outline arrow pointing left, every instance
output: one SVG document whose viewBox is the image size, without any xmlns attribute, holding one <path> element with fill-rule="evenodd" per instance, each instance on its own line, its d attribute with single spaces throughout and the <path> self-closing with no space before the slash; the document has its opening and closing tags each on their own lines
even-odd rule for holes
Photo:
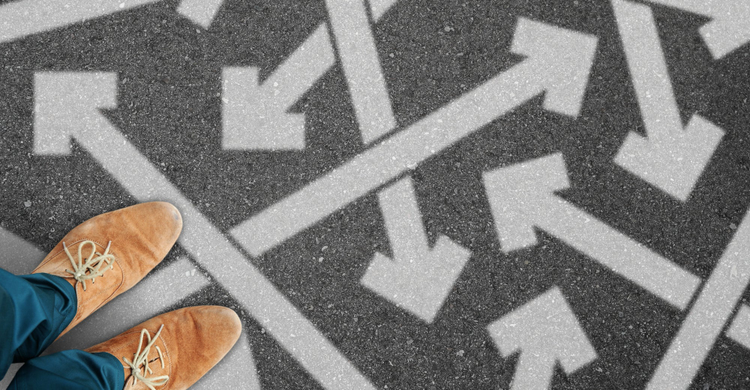
<svg viewBox="0 0 750 390">
<path fill-rule="evenodd" d="M 723 130 L 696 114 L 683 130 L 678 104 L 675 98 L 652 11 L 648 6 L 621 0 L 612 1 L 626 56 L 646 130 L 647 138 L 631 132 L 615 158 L 617 164 L 681 201 L 686 201 L 724 134 Z"/>
<path fill-rule="evenodd" d="M 503 356 L 507 358 L 512 354 L 521 351 L 511 390 L 527 390 L 548 389 L 551 385 L 555 367 L 558 361 L 568 375 L 597 359 L 597 354 L 580 325 L 575 315 L 559 289 L 555 287 L 536 299 L 488 326 L 488 330 Z"/>
<path fill-rule="evenodd" d="M 5 4 L 0 7 L 0 42 L 8 42 L 31 35 L 59 28 L 130 9 L 157 2 L 162 0 L 88 0 L 82 1 L 60 0 L 22 0 Z"/>
<path fill-rule="evenodd" d="M 101 114 L 100 108 L 116 108 L 117 86 L 117 75 L 109 73 L 36 73 L 35 78 L 35 116 L 34 149 L 37 154 L 63 155 L 70 152 L 70 141 L 73 137 L 124 188 L 138 201 L 162 200 L 171 201 L 181 212 L 185 221 L 179 243 L 211 276 L 245 307 L 252 316 L 327 390 L 370 389 L 375 388 L 336 348 L 236 247 L 146 158 Z"/>
<path fill-rule="evenodd" d="M 445 237 L 440 237 L 434 247 L 430 250 L 425 230 L 422 223 L 416 197 L 411 179 L 405 178 L 380 193 L 380 202 L 394 258 L 393 261 L 381 254 L 377 254 L 361 280 L 362 284 L 399 306 L 409 311 L 429 323 L 433 321 L 471 254 L 468 250 L 462 247 Z"/>
</svg>

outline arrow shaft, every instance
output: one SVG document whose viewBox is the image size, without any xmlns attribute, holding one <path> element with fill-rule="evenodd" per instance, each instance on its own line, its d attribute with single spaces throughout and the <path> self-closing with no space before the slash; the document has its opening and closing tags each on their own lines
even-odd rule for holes
<svg viewBox="0 0 750 390">
<path fill-rule="evenodd" d="M 633 3 L 623 0 L 613 0 L 613 4 L 618 27 L 622 38 L 627 61 L 635 89 L 637 99 L 641 110 L 649 141 L 657 143 L 668 143 L 681 134 L 683 128 L 662 48 L 652 11 L 648 6 Z"/>
<path fill-rule="evenodd" d="M 394 129 L 396 123 L 379 58 L 374 36 L 369 21 L 365 0 L 326 0 L 331 24 L 336 40 L 342 65 L 349 87 L 357 118 L 365 143 L 369 143 Z"/>
<path fill-rule="evenodd" d="M 561 199 L 555 198 L 552 205 L 537 217 L 539 227 L 555 236 L 575 249 L 676 307 L 682 309 L 686 308 L 700 283 L 699 278 L 650 250 L 646 247 Z"/>
<path fill-rule="evenodd" d="M 421 162 L 438 153 L 477 130 L 543 92 L 543 87 L 529 77 L 536 69 L 527 63 L 521 63 L 426 117 L 404 130 L 385 140 L 328 174 L 234 228 L 231 233 L 252 255 L 260 255 L 325 217 L 414 168 Z M 496 99 L 487 99 L 489 95 Z"/>
<path fill-rule="evenodd" d="M 76 135 L 76 139 L 113 177 L 139 201 L 168 200 L 180 208 L 184 221 L 184 229 L 180 238 L 180 245 L 185 249 L 233 296 L 246 307 L 253 317 L 268 330 L 281 345 L 285 347 L 315 379 L 328 390 L 353 388 L 374 389 L 374 387 L 278 290 L 246 259 L 206 217 L 201 214 L 187 198 L 143 156 L 138 151 L 115 127 L 105 121 L 96 133 L 88 132 Z"/>
<path fill-rule="evenodd" d="M 379 199 L 395 261 L 406 260 L 412 261 L 427 260 L 426 256 L 429 251 L 429 245 L 417 201 L 417 197 L 414 189 L 411 180 L 407 177 L 380 192 Z"/>
<path fill-rule="evenodd" d="M 73 24 L 142 6 L 160 1 L 161 0 L 91 0 L 81 1 L 59 0 L 24 0 L 9 3 L 0 7 L 0 42 L 6 42 L 16 40 L 34 34 L 67 26 Z"/>
<path fill-rule="evenodd" d="M 700 368 L 722 330 L 731 317 L 733 311 L 750 283 L 750 214 L 745 216 L 733 239 L 726 249 L 710 276 L 665 356 L 659 366 L 647 389 L 651 390 L 664 389 L 687 389 Z"/>
<path fill-rule="evenodd" d="M 294 51 L 262 85 L 267 104 L 272 104 L 285 109 L 291 106 L 318 80 L 335 64 L 335 56 L 329 36 L 328 30 L 325 24 L 321 24 L 298 49 Z"/>
</svg>

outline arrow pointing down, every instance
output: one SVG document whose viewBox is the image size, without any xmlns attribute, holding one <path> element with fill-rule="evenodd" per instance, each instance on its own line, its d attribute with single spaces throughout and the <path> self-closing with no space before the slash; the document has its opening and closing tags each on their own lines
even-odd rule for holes
<svg viewBox="0 0 750 390">
<path fill-rule="evenodd" d="M 507 252 L 536 245 L 537 239 L 534 227 L 541 228 L 573 248 L 678 308 L 685 309 L 700 284 L 700 278 L 659 255 L 555 195 L 554 191 L 570 187 L 564 161 L 560 153 L 550 156 L 503 168 L 484 174 L 484 181 L 496 227 L 503 250 Z"/>
<path fill-rule="evenodd" d="M 422 223 L 414 189 L 410 178 L 405 178 L 379 193 L 380 203 L 393 253 L 394 261 L 378 252 L 360 282 L 367 287 L 390 301 L 414 314 L 429 323 L 433 321 L 438 312 L 471 255 L 469 251 L 443 236 L 438 239 L 434 248 L 430 249 L 425 230 Z"/>
<path fill-rule="evenodd" d="M 720 59 L 750 41 L 750 3 L 746 0 L 650 0 L 654 3 L 701 15 L 712 19 L 709 23 L 701 27 L 699 31 L 715 59 Z"/>
<path fill-rule="evenodd" d="M 290 114 L 285 112 L 336 62 L 326 26 L 322 24 L 269 78 L 259 85 L 259 69 L 255 67 L 228 67 L 223 70 L 222 118 L 223 122 L 222 145 L 224 149 L 244 150 L 249 149 L 267 149 L 271 150 L 300 149 L 305 148 L 304 114 Z"/>
<path fill-rule="evenodd" d="M 556 364 L 558 360 L 565 371 L 569 375 L 595 360 L 597 355 L 576 317 L 559 289 L 555 287 L 527 304 L 488 326 L 489 331 L 501 353 L 506 358 L 516 352 L 521 351 L 511 390 L 537 390 L 550 388 Z"/>
<path fill-rule="evenodd" d="M 369 149 L 333 171 L 232 229 L 232 233 L 251 254 L 259 255 L 281 243 L 330 214 L 414 168 L 420 163 L 489 124 L 535 97 L 545 93 L 544 109 L 575 117 L 580 111 L 597 45 L 595 37 L 521 18 L 518 23 L 511 51 L 528 57 L 523 61 L 405 129 L 379 142 Z"/>
<path fill-rule="evenodd" d="M 619 30 L 622 37 L 628 64 L 645 125 L 647 138 L 630 132 L 615 159 L 615 163 L 681 201 L 686 201 L 699 177 L 705 168 L 724 134 L 722 130 L 698 115 L 694 115 L 684 130 L 675 98 L 652 12 L 648 6 L 630 3 L 622 0 L 612 0 Z"/>
</svg>

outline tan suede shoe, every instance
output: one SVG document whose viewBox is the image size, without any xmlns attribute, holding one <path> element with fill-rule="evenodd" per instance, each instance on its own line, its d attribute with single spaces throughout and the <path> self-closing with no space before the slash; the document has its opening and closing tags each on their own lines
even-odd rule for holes
<svg viewBox="0 0 750 390">
<path fill-rule="evenodd" d="M 125 383 L 124 390 L 154 390 L 156 386 L 161 390 L 184 390 L 194 384 L 223 358 L 238 340 L 242 331 L 241 321 L 233 310 L 218 306 L 195 306 L 181 309 L 157 316 L 107 341 L 84 350 L 91 353 L 107 352 L 119 359 L 123 364 Z"/>
<path fill-rule="evenodd" d="M 70 231 L 45 258 L 32 273 L 47 273 L 65 278 L 75 287 L 77 298 L 77 314 L 60 336 L 66 333 L 100 307 L 132 287 L 154 268 L 168 253 L 176 241 L 182 229 L 182 219 L 178 210 L 167 202 L 151 202 L 132 206 L 93 217 Z"/>
</svg>

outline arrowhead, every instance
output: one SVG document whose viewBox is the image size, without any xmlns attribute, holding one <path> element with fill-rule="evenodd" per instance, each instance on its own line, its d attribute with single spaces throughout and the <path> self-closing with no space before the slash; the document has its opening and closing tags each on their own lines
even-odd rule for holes
<svg viewBox="0 0 750 390">
<path fill-rule="evenodd" d="M 681 201 L 686 201 L 700 176 L 708 163 L 722 138 L 724 133 L 721 129 L 696 114 L 686 128 L 680 135 L 672 139 L 655 142 L 631 132 L 626 139 L 615 159 L 615 163 L 629 171 Z"/>
<path fill-rule="evenodd" d="M 559 289 L 555 287 L 522 307 L 514 311 L 488 326 L 488 330 L 502 355 L 507 357 L 516 352 L 521 351 L 522 359 L 524 354 L 533 356 L 538 364 L 547 364 L 554 365 L 558 360 L 566 373 L 570 374 L 597 359 L 597 354 L 580 325 L 575 315 Z M 535 367 L 541 370 L 547 367 Z"/>
<path fill-rule="evenodd" d="M 230 67 L 223 70 L 223 105 L 222 114 L 223 122 L 222 145 L 224 149 L 235 150 L 300 150 L 305 148 L 305 121 L 304 114 L 287 114 L 288 107 L 275 97 L 279 93 L 273 85 L 259 85 L 259 69 L 252 67 Z"/>
<path fill-rule="evenodd" d="M 497 169 L 483 175 L 488 198 L 498 234 L 502 247 L 505 252 L 526 248 L 537 244 L 537 237 L 533 227 L 539 220 L 554 204 L 554 191 L 565 189 L 570 186 L 563 157 L 560 153 L 511 166 Z"/>
<path fill-rule="evenodd" d="M 582 104 L 597 46 L 597 40 L 595 36 L 579 33 L 533 21 L 520 17 L 512 46 L 512 52 L 529 57 L 530 65 L 528 69 L 529 74 L 526 80 L 540 80 L 547 92 L 544 103 L 544 108 L 558 113 L 575 117 L 579 114 Z"/>
<path fill-rule="evenodd" d="M 35 104 L 34 111 L 34 153 L 44 155 L 66 155 L 71 153 L 70 138 L 74 135 L 78 135 L 88 132 L 95 132 L 103 126 L 108 125 L 107 119 L 101 115 L 99 109 L 113 109 L 117 107 L 117 75 L 113 73 L 73 72 L 42 72 L 34 75 L 34 83 Z"/>
<path fill-rule="evenodd" d="M 417 258 L 398 258 L 394 261 L 379 253 L 376 254 L 361 281 L 363 285 L 400 307 L 410 312 L 428 323 L 432 323 L 471 255 L 469 251 L 445 237 L 440 237 L 433 249 L 423 253 Z"/>
<path fill-rule="evenodd" d="M 712 18 L 712 21 L 700 28 L 700 32 L 710 51 L 715 59 L 721 58 L 750 41 L 750 3 L 746 0 L 723 0 L 719 1 L 707 2 L 707 12 L 703 13 L 704 15 Z"/>
</svg>

